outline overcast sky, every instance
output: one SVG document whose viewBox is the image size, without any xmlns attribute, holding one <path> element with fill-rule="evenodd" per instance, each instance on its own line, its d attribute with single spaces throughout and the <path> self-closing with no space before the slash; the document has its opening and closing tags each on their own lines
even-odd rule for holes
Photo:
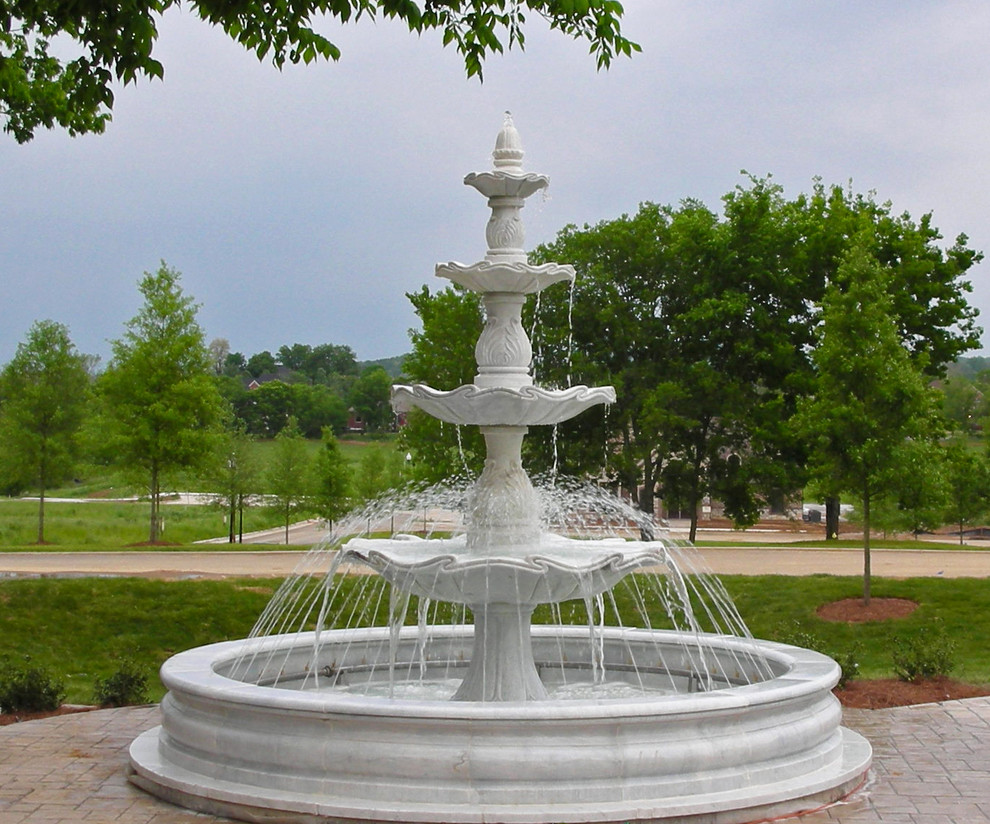
<svg viewBox="0 0 990 824">
<path fill-rule="evenodd" d="M 511 110 L 527 151 L 525 167 L 551 176 L 548 198 L 533 197 L 524 212 L 530 249 L 568 223 L 585 224 L 633 212 L 643 200 L 672 203 L 694 196 L 717 208 L 720 196 L 742 182 L 740 171 L 773 176 L 789 198 L 809 189 L 815 176 L 875 194 L 916 217 L 930 210 L 947 241 L 964 231 L 977 249 L 990 251 L 990 49 L 990 2 L 941 0 L 807 0 L 668 1 L 627 0 L 624 30 L 644 51 L 598 74 L 585 44 L 547 32 L 539 19 L 530 20 L 526 49 L 488 62 L 483 85 L 465 78 L 459 56 L 432 35 L 417 38 L 396 25 L 366 22 L 329 32 L 343 52 L 340 62 L 274 70 L 186 11 L 167 14 L 155 53 L 165 66 L 165 79 L 118 89 L 113 121 L 101 137 L 42 133 L 25 147 L 0 136 L 0 363 L 8 361 L 34 321 L 48 318 L 67 324 L 79 350 L 104 357 L 140 304 L 138 278 L 163 260 L 183 273 L 182 287 L 201 304 L 199 319 L 209 339 L 221 337 L 245 355 L 295 342 L 348 344 L 364 360 L 407 352 L 409 328 L 417 322 L 404 293 L 444 285 L 432 275 L 436 261 L 474 262 L 484 256 L 485 199 L 461 182 L 466 172 L 487 170 L 504 109 Z M 990 317 L 989 263 L 971 270 L 974 304 Z"/>
</svg>

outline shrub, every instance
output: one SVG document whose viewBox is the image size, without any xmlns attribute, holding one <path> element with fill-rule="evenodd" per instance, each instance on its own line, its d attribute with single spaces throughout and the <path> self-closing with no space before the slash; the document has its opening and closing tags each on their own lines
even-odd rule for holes
<svg viewBox="0 0 990 824">
<path fill-rule="evenodd" d="M 0 669 L 0 712 L 41 712 L 57 710 L 65 696 L 64 682 L 53 676 L 45 669 L 28 665 L 17 667 L 5 662 Z"/>
<path fill-rule="evenodd" d="M 949 637 L 941 620 L 936 617 L 930 626 L 923 627 L 911 637 L 897 636 L 892 639 L 892 656 L 894 672 L 900 680 L 912 682 L 949 675 L 954 667 L 955 644 Z"/>
<path fill-rule="evenodd" d="M 99 705 L 107 707 L 119 707 L 131 705 L 148 703 L 148 676 L 133 661 L 125 660 L 120 662 L 116 671 L 106 678 L 98 678 L 95 684 L 94 695 L 95 700 Z"/>
<path fill-rule="evenodd" d="M 840 675 L 837 688 L 842 689 L 858 675 L 861 647 L 856 643 L 849 649 L 841 652 L 829 648 L 826 641 L 814 633 L 804 629 L 796 623 L 792 626 L 782 626 L 773 633 L 773 639 L 779 642 L 812 650 L 828 656 L 834 660 L 840 666 Z"/>
</svg>

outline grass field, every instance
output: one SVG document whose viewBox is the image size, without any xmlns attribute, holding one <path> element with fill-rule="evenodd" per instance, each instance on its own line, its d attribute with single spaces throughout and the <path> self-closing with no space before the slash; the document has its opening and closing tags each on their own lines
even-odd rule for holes
<svg viewBox="0 0 990 824">
<path fill-rule="evenodd" d="M 874 535 L 871 539 L 871 548 L 882 549 L 926 550 L 935 549 L 985 551 L 985 548 L 959 544 L 957 540 L 935 541 L 911 539 L 879 538 Z M 863 545 L 862 538 L 854 539 L 843 539 L 832 541 L 796 538 L 791 541 L 773 541 L 772 545 L 776 547 L 788 547 L 796 549 L 811 548 L 839 549 L 843 548 L 862 549 Z M 760 542 L 752 540 L 734 540 L 731 533 L 727 533 L 726 539 L 706 540 L 698 540 L 693 543 L 700 547 L 752 547 Z"/>
<path fill-rule="evenodd" d="M 83 465 L 78 467 L 73 481 L 46 491 L 46 496 L 54 498 L 121 498 L 145 494 L 145 487 L 133 478 L 105 466 Z M 394 435 L 370 437 L 355 435 L 342 436 L 339 442 L 342 454 L 356 468 L 367 453 L 377 450 L 390 451 L 396 449 L 396 439 Z M 176 491 L 197 492 L 211 492 L 208 483 L 194 475 L 184 475 L 171 480 L 171 488 Z M 253 443 L 259 462 L 263 466 L 270 462 L 275 440 L 258 440 Z M 311 457 L 318 452 L 321 442 L 317 439 L 306 440 L 307 448 Z M 26 494 L 37 495 L 37 489 Z"/>
<path fill-rule="evenodd" d="M 102 502 L 47 502 L 45 512 L 47 549 L 61 551 L 78 550 L 121 549 L 148 539 L 150 510 L 147 502 Z M 163 507 L 164 527 L 161 540 L 188 546 L 196 541 L 227 535 L 227 528 L 223 511 L 218 508 L 196 505 L 167 505 Z M 31 501 L 0 499 L 0 549 L 7 551 L 36 551 L 38 503 Z M 281 526 L 279 514 L 264 508 L 249 507 L 244 511 L 244 532 Z"/>
<path fill-rule="evenodd" d="M 65 678 L 69 702 L 90 702 L 95 679 L 112 673 L 122 657 L 137 661 L 151 675 L 168 656 L 185 648 L 245 636 L 279 582 L 266 580 L 174 581 L 87 578 L 0 581 L 0 658 L 18 664 L 27 659 Z M 814 611 L 825 602 L 858 595 L 861 579 L 836 577 L 726 576 L 722 579 L 755 636 L 773 639 L 799 630 L 817 635 L 835 656 L 858 646 L 862 677 L 890 677 L 893 673 L 890 651 L 894 636 L 911 636 L 940 619 L 956 647 L 955 678 L 972 683 L 990 683 L 990 583 L 969 579 L 874 580 L 874 596 L 910 598 L 921 605 L 910 617 L 891 622 L 850 625 L 830 623 L 817 618 Z M 152 699 L 158 700 L 164 692 L 156 678 L 152 678 Z M 632 625 L 640 623 L 631 616 L 623 616 Z"/>
<path fill-rule="evenodd" d="M 45 509 L 45 540 L 56 550 L 87 549 L 118 549 L 144 541 L 148 538 L 150 510 L 147 502 L 120 502 L 107 499 L 137 497 L 143 491 L 116 473 L 103 468 L 85 467 L 80 472 L 81 479 L 67 486 L 46 491 L 47 498 L 80 499 L 79 503 L 48 500 Z M 162 541 L 185 545 L 228 534 L 223 511 L 219 507 L 166 505 L 164 509 L 164 529 Z M 0 498 L 0 550 L 36 550 L 38 503 L 30 500 L 13 500 Z M 341 441 L 341 451 L 355 469 L 370 452 L 395 449 L 395 438 L 351 438 Z M 244 532 L 282 526 L 279 515 L 261 507 L 249 507 L 244 511 Z M 209 492 L 202 482 L 194 478 L 174 479 L 170 487 L 182 492 Z M 273 441 L 258 441 L 256 447 L 262 464 L 269 460 L 273 446 Z M 308 449 L 314 456 L 320 447 L 320 441 L 306 441 Z"/>
</svg>

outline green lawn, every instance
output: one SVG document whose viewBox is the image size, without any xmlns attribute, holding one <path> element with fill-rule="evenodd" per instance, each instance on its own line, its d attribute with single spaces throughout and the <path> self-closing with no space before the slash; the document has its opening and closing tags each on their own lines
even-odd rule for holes
<svg viewBox="0 0 990 824">
<path fill-rule="evenodd" d="M 150 510 L 148 502 L 47 502 L 45 508 L 45 539 L 51 546 L 42 548 L 56 551 L 120 549 L 148 539 Z M 167 505 L 163 507 L 164 527 L 161 539 L 176 544 L 188 545 L 196 541 L 227 535 L 227 527 L 222 510 L 208 506 L 190 505 Z M 0 499 L 0 549 L 5 551 L 20 550 L 36 551 L 38 504 L 32 501 Z M 245 510 L 244 532 L 282 526 L 279 514 L 263 508 L 250 507 Z"/>
<path fill-rule="evenodd" d="M 186 648 L 245 635 L 279 582 L 271 580 L 171 581 L 84 578 L 0 581 L 0 658 L 19 664 L 27 655 L 33 663 L 50 669 L 65 679 L 69 702 L 90 702 L 95 679 L 112 673 L 121 657 L 132 658 L 152 673 L 170 655 Z M 875 597 L 895 596 L 916 600 L 921 606 L 909 617 L 895 622 L 849 625 L 828 623 L 815 617 L 815 609 L 824 602 L 858 595 L 861 579 L 836 577 L 726 576 L 722 579 L 756 637 L 774 638 L 799 628 L 820 638 L 836 656 L 859 644 L 863 677 L 888 677 L 893 675 L 890 653 L 892 637 L 916 634 L 938 617 L 956 646 L 957 668 L 952 675 L 970 683 L 990 683 L 990 582 L 970 579 L 873 580 Z M 163 692 L 157 678 L 152 678 L 152 698 L 158 701 Z M 639 621 L 627 615 L 624 620 L 637 625 Z"/>
<path fill-rule="evenodd" d="M 880 538 L 873 536 L 871 540 L 871 549 L 931 550 L 936 549 L 986 551 L 984 548 L 958 544 L 958 539 L 938 541 L 907 539 Z M 777 548 L 789 548 L 794 549 L 811 548 L 837 549 L 844 548 L 863 549 L 862 539 L 841 539 L 832 541 L 795 538 L 790 541 L 774 541 L 765 545 Z M 694 545 L 701 547 L 734 547 L 747 548 L 761 545 L 759 540 L 734 540 L 729 532 L 725 540 L 695 540 Z"/>
</svg>

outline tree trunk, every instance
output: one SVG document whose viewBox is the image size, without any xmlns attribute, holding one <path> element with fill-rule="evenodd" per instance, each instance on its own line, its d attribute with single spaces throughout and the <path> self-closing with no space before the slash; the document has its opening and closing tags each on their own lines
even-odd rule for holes
<svg viewBox="0 0 990 824">
<path fill-rule="evenodd" d="M 157 466 L 153 466 L 151 473 L 150 493 L 151 509 L 151 513 L 149 535 L 149 542 L 153 544 L 157 542 L 159 537 L 159 513 L 160 493 Z"/>
<path fill-rule="evenodd" d="M 43 480 L 41 487 L 39 500 L 38 521 L 38 527 L 37 542 L 39 545 L 44 543 L 44 522 L 45 518 L 44 514 L 45 500 L 45 485 Z"/>
<path fill-rule="evenodd" d="M 39 471 L 40 494 L 39 501 L 37 542 L 39 545 L 44 543 L 44 516 L 45 494 L 47 482 L 47 473 L 46 469 L 47 461 L 47 453 L 43 444 L 42 449 Z"/>
<path fill-rule="evenodd" d="M 228 543 L 235 543 L 235 526 L 236 504 L 236 495 L 231 495 L 228 502 Z"/>
<path fill-rule="evenodd" d="M 652 461 L 647 460 L 644 465 L 643 476 L 643 485 L 640 490 L 638 498 L 639 509 L 649 515 L 651 519 L 650 525 L 640 530 L 640 539 L 644 541 L 652 541 L 655 537 L 652 527 L 652 522 L 655 512 L 655 482 Z"/>
<path fill-rule="evenodd" d="M 864 527 L 864 567 L 863 590 L 863 601 L 865 607 L 869 607 L 871 595 L 871 565 L 870 542 L 870 496 L 868 492 L 864 492 L 863 499 Z"/>
<path fill-rule="evenodd" d="M 701 460 L 696 450 L 695 460 L 692 465 L 692 469 L 691 490 L 689 499 L 689 503 L 691 515 L 688 542 L 695 543 L 698 526 L 701 492 L 700 476 L 701 474 Z"/>
<path fill-rule="evenodd" d="M 837 540 L 839 535 L 840 505 L 840 498 L 837 496 L 828 496 L 825 502 L 826 536 L 826 540 Z"/>
<path fill-rule="evenodd" d="M 243 543 L 243 526 L 244 504 L 244 496 L 239 494 L 238 499 L 238 543 Z"/>
</svg>

